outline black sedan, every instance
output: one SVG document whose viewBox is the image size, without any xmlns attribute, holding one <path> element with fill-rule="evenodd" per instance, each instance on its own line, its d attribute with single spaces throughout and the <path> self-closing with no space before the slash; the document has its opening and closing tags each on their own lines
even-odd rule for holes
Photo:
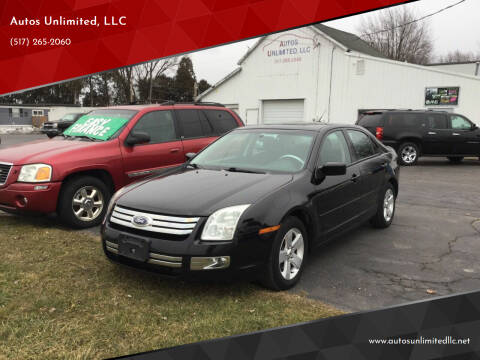
<svg viewBox="0 0 480 360">
<path fill-rule="evenodd" d="M 376 228 L 387 228 L 393 220 L 398 189 L 399 169 L 395 151 L 381 144 L 368 131 L 356 126 L 309 124 L 238 128 L 222 137 L 197 154 L 190 154 L 190 160 L 181 167 L 123 188 L 113 196 L 102 229 L 103 248 L 107 257 L 114 261 L 145 268 L 153 269 L 169 275 L 195 276 L 200 274 L 218 277 L 248 274 L 260 279 L 266 287 L 278 290 L 290 288 L 298 282 L 310 251 L 319 245 L 335 238 L 368 220 Z"/>
</svg>

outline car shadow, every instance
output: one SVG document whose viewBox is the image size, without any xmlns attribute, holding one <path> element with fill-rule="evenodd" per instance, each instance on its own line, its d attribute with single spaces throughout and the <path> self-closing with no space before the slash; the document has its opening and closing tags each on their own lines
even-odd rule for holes
<svg viewBox="0 0 480 360">
<path fill-rule="evenodd" d="M 476 167 L 474 166 L 480 167 L 480 161 L 476 158 L 469 158 L 465 159 L 461 162 L 456 164 L 451 162 L 446 158 L 440 157 L 426 157 L 424 158 L 420 158 L 415 166 L 432 166 L 453 167 L 451 168 L 460 167 Z M 401 167 L 404 168 L 404 166 Z"/>
</svg>

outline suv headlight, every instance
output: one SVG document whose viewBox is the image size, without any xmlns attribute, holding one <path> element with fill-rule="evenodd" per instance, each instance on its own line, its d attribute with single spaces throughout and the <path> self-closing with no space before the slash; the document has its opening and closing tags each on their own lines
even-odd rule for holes
<svg viewBox="0 0 480 360">
<path fill-rule="evenodd" d="M 47 182 L 51 180 L 52 172 L 52 166 L 45 164 L 28 164 L 30 165 L 25 165 L 21 167 L 20 173 L 17 180 L 19 182 L 29 182 L 33 183 L 40 182 Z"/>
<path fill-rule="evenodd" d="M 56 123 L 52 123 L 52 128 L 58 128 L 58 123 L 54 122 Z"/>
<path fill-rule="evenodd" d="M 208 219 L 203 230 L 201 237 L 202 240 L 221 241 L 232 240 L 239 220 L 243 213 L 251 204 L 247 204 L 245 205 L 238 205 L 225 208 L 218 210 L 211 215 Z"/>
</svg>

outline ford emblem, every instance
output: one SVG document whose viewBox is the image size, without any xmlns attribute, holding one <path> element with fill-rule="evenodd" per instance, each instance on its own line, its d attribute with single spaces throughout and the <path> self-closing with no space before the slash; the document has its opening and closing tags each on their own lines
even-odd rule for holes
<svg viewBox="0 0 480 360">
<path fill-rule="evenodd" d="M 142 227 L 150 225 L 151 221 L 152 221 L 149 217 L 137 215 L 138 216 L 134 216 L 131 221 L 134 225 Z"/>
</svg>

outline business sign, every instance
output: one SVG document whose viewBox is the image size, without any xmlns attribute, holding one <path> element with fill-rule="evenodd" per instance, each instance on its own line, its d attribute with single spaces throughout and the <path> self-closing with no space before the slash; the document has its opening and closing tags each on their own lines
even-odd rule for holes
<svg viewBox="0 0 480 360">
<path fill-rule="evenodd" d="M 80 118 L 66 130 L 64 131 L 64 135 L 73 136 L 86 136 L 100 140 L 107 140 L 128 122 L 128 119 L 117 117 L 99 116 L 91 115 L 93 116 L 85 115 Z"/>
<path fill-rule="evenodd" d="M 458 105 L 459 87 L 427 87 L 425 94 L 425 105 Z"/>
<path fill-rule="evenodd" d="M 311 54 L 316 46 L 314 38 L 290 33 L 286 33 L 273 38 L 266 39 L 265 44 L 262 49 L 266 57 L 272 59 L 274 64 L 296 62 L 301 62 L 303 57 Z"/>
</svg>

